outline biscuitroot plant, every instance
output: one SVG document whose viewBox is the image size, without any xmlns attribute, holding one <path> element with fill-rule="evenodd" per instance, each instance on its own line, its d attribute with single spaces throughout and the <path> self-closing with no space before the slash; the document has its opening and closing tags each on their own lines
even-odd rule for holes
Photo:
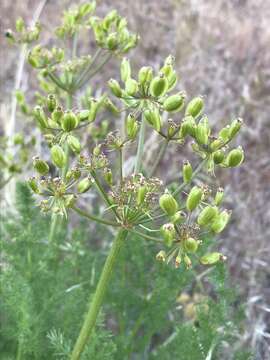
<svg viewBox="0 0 270 360">
<path fill-rule="evenodd" d="M 240 119 L 234 120 L 215 135 L 212 130 L 208 118 L 204 113 L 204 99 L 199 96 L 187 101 L 185 92 L 176 90 L 178 83 L 172 55 L 166 58 L 162 67 L 158 69 L 147 66 L 141 68 L 137 74 L 132 73 L 130 63 L 123 55 L 136 45 L 138 37 L 128 31 L 126 21 L 113 10 L 103 20 L 93 15 L 95 3 L 86 3 L 65 13 L 63 23 L 56 31 L 57 36 L 73 43 L 69 61 L 65 57 L 65 51 L 60 48 L 46 49 L 39 44 L 31 50 L 28 58 L 31 65 L 40 71 L 39 76 L 41 87 L 48 95 L 38 94 L 38 104 L 32 113 L 50 149 L 49 160 L 39 156 L 34 157 L 33 164 L 37 174 L 28 181 L 30 187 L 41 199 L 40 206 L 43 212 L 52 214 L 52 226 L 49 238 L 51 245 L 55 240 L 55 229 L 61 218 L 69 218 L 73 213 L 111 228 L 114 235 L 109 253 L 71 355 L 72 360 L 79 359 L 91 337 L 108 286 L 121 249 L 128 240 L 129 234 L 138 234 L 142 240 L 156 241 L 159 249 L 155 255 L 157 260 L 167 264 L 188 269 L 197 264 L 210 265 L 226 259 L 218 250 L 198 256 L 204 233 L 218 234 L 224 230 L 230 219 L 231 212 L 222 206 L 224 193 L 222 188 L 193 180 L 199 172 L 204 171 L 214 178 L 216 168 L 228 169 L 239 166 L 244 161 L 244 154 L 241 147 L 232 148 L 232 143 L 243 124 Z M 198 163 L 195 167 L 186 159 L 179 170 L 179 186 L 173 187 L 165 177 L 161 179 L 154 176 L 169 146 L 183 146 L 190 143 L 191 151 L 197 155 Z M 108 85 L 112 98 L 105 93 L 98 98 L 91 96 L 88 89 L 83 91 L 84 87 L 94 75 L 100 71 L 113 55 L 121 57 L 120 80 L 110 79 Z M 78 34 L 89 27 L 93 30 L 98 49 L 94 57 L 77 55 Z M 151 168 L 144 162 L 145 140 L 152 132 L 156 132 L 162 144 Z M 99 217 L 89 209 L 83 209 L 79 200 L 89 193 L 99 196 L 105 207 L 105 212 Z M 108 111 L 113 115 L 125 114 L 124 131 L 112 126 L 103 126 L 102 117 L 108 115 Z M 136 146 L 134 167 L 131 173 L 125 173 L 125 154 L 131 151 Z"/>
</svg>

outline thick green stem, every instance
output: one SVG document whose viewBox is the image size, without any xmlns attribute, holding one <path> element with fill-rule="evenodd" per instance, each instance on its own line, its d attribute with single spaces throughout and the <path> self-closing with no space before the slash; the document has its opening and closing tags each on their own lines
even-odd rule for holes
<svg viewBox="0 0 270 360">
<path fill-rule="evenodd" d="M 144 118 L 144 116 L 142 116 L 141 126 L 140 129 L 138 146 L 137 151 L 135 167 L 134 171 L 135 173 L 139 173 L 141 171 L 142 167 L 142 161 L 144 146 L 145 132 L 146 126 L 146 122 Z"/>
<path fill-rule="evenodd" d="M 91 302 L 82 327 L 80 333 L 78 337 L 71 356 L 71 360 L 79 360 L 85 348 L 91 334 L 95 326 L 96 322 L 106 291 L 108 287 L 110 278 L 112 273 L 121 248 L 127 236 L 127 230 L 121 229 L 115 238 L 103 268 L 102 273 L 100 278 L 93 298 Z"/>
</svg>

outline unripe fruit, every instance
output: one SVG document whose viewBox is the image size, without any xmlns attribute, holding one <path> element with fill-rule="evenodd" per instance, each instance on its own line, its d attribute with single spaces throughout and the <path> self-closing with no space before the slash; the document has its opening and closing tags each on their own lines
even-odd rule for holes
<svg viewBox="0 0 270 360">
<path fill-rule="evenodd" d="M 138 84 L 136 80 L 131 78 L 129 78 L 125 83 L 125 91 L 126 91 L 128 95 L 133 96 L 138 92 Z"/>
<path fill-rule="evenodd" d="M 139 127 L 135 117 L 131 114 L 129 114 L 126 120 L 126 132 L 129 139 L 133 140 L 135 139 L 138 132 Z"/>
<path fill-rule="evenodd" d="M 193 116 L 195 118 L 199 116 L 203 110 L 204 106 L 204 102 L 202 97 L 195 97 L 188 103 L 185 114 Z"/>
<path fill-rule="evenodd" d="M 109 87 L 110 88 L 112 92 L 115 96 L 120 98 L 122 95 L 122 90 L 118 82 L 114 79 L 110 79 L 108 83 Z"/>
<path fill-rule="evenodd" d="M 100 102 L 95 99 L 91 99 L 90 104 L 90 108 L 88 117 L 88 121 L 91 123 L 95 120 L 100 103 Z"/>
<path fill-rule="evenodd" d="M 49 112 L 53 112 L 55 109 L 57 105 L 56 99 L 54 95 L 53 94 L 49 94 L 47 98 L 47 107 L 49 111 Z"/>
<path fill-rule="evenodd" d="M 140 85 L 143 86 L 148 82 L 152 80 L 152 69 L 153 68 L 144 66 L 139 71 L 138 76 L 138 80 Z"/>
<path fill-rule="evenodd" d="M 238 133 L 241 128 L 243 123 L 242 119 L 238 118 L 239 119 L 234 120 L 231 124 L 229 128 L 229 138 L 231 139 Z"/>
<path fill-rule="evenodd" d="M 203 195 L 203 191 L 200 187 L 194 186 L 191 190 L 187 198 L 186 203 L 187 210 L 191 212 L 192 211 L 198 206 L 201 200 Z"/>
<path fill-rule="evenodd" d="M 90 111 L 88 110 L 81 110 L 77 115 L 79 119 L 79 121 L 84 121 L 88 119 L 89 117 L 89 115 Z"/>
<path fill-rule="evenodd" d="M 243 162 L 244 158 L 244 154 L 243 150 L 241 146 L 239 146 L 239 147 L 230 151 L 226 159 L 226 162 L 229 167 L 234 167 L 238 166 Z"/>
<path fill-rule="evenodd" d="M 43 108 L 39 106 L 36 106 L 34 110 L 34 116 L 37 121 L 42 129 L 48 127 L 48 122 L 46 114 L 44 112 Z"/>
<path fill-rule="evenodd" d="M 225 154 L 223 150 L 218 150 L 214 152 L 213 155 L 213 159 L 215 164 L 219 164 L 222 163 L 225 157 Z"/>
<path fill-rule="evenodd" d="M 165 251 L 161 250 L 156 256 L 156 258 L 158 261 L 165 262 L 166 258 L 166 254 Z"/>
<path fill-rule="evenodd" d="M 153 78 L 150 84 L 150 94 L 154 97 L 160 97 L 164 95 L 167 91 L 169 86 L 167 78 L 162 73 L 158 76 Z"/>
<path fill-rule="evenodd" d="M 211 228 L 214 233 L 218 233 L 222 232 L 228 223 L 230 219 L 231 215 L 231 212 L 227 210 L 225 210 L 220 213 L 220 214 L 217 215 L 212 224 Z"/>
<path fill-rule="evenodd" d="M 229 140 L 230 132 L 230 127 L 228 124 L 227 126 L 220 130 L 219 135 L 218 133 L 218 137 L 222 139 L 224 141 L 222 142 L 227 142 Z"/>
<path fill-rule="evenodd" d="M 181 110 L 184 105 L 185 95 L 184 93 L 180 93 L 170 96 L 164 101 L 163 106 L 164 110 L 168 111 L 169 112 L 176 112 Z"/>
<path fill-rule="evenodd" d="M 203 117 L 198 124 L 196 128 L 195 135 L 197 142 L 201 145 L 207 145 L 208 141 L 209 133 L 209 128 L 208 119 L 207 117 Z"/>
<path fill-rule="evenodd" d="M 204 208 L 199 215 L 197 221 L 200 226 L 204 226 L 209 225 L 218 214 L 218 210 L 216 207 L 212 206 L 209 205 Z"/>
<path fill-rule="evenodd" d="M 130 63 L 128 59 L 124 57 L 121 63 L 120 69 L 121 79 L 124 83 L 125 82 L 131 77 L 131 72 Z"/>
<path fill-rule="evenodd" d="M 175 236 L 176 232 L 173 224 L 172 223 L 168 223 L 163 225 L 160 230 L 163 237 L 166 245 L 169 246 L 171 246 Z"/>
<path fill-rule="evenodd" d="M 33 177 L 28 180 L 28 184 L 31 189 L 34 193 L 39 194 L 40 192 L 36 179 Z"/>
<path fill-rule="evenodd" d="M 178 205 L 176 200 L 174 198 L 170 193 L 166 193 L 162 195 L 159 200 L 159 204 L 161 208 L 168 216 L 172 216 L 176 213 L 178 209 Z"/>
<path fill-rule="evenodd" d="M 212 252 L 214 253 L 209 253 L 204 255 L 204 256 L 200 258 L 200 262 L 204 265 L 212 265 L 220 261 L 225 261 L 226 259 L 226 257 L 220 253 L 218 252 Z"/>
<path fill-rule="evenodd" d="M 84 193 L 88 191 L 92 185 L 92 180 L 87 177 L 83 179 L 78 183 L 77 188 L 78 192 L 80 193 Z"/>
<path fill-rule="evenodd" d="M 57 107 L 56 107 L 54 111 L 53 111 L 51 116 L 53 121 L 58 124 L 61 124 L 62 119 L 64 115 L 64 113 L 61 107 L 59 106 Z"/>
<path fill-rule="evenodd" d="M 194 119 L 192 116 L 189 116 L 185 117 L 183 122 L 182 122 L 180 130 L 179 135 L 181 138 L 185 138 L 188 134 L 189 135 L 193 137 L 194 137 L 196 132 L 196 124 Z"/>
<path fill-rule="evenodd" d="M 76 128 L 79 122 L 77 116 L 71 111 L 69 110 L 65 112 L 61 123 L 62 128 L 64 131 L 69 132 Z"/>
<path fill-rule="evenodd" d="M 112 178 L 112 173 L 110 169 L 106 168 L 104 170 L 104 179 L 107 183 L 108 185 L 112 186 L 113 183 Z"/>
<path fill-rule="evenodd" d="M 46 175 L 49 171 L 49 166 L 45 161 L 38 158 L 34 158 L 33 163 L 33 165 L 35 169 L 38 173 L 42 175 Z"/>
<path fill-rule="evenodd" d="M 185 184 L 189 183 L 191 181 L 193 172 L 192 167 L 189 161 L 187 160 L 186 159 L 183 163 L 182 174 L 183 172 L 183 179 Z"/>
<path fill-rule="evenodd" d="M 150 110 L 148 109 L 144 111 L 144 116 L 147 122 L 158 132 L 161 130 L 161 117 L 158 110 L 157 109 L 153 110 Z"/>
<path fill-rule="evenodd" d="M 66 162 L 67 161 L 66 156 L 62 148 L 58 145 L 54 145 L 51 149 L 51 157 L 53 162 L 58 168 L 62 168 L 65 166 Z"/>
<path fill-rule="evenodd" d="M 70 134 L 67 138 L 67 142 L 71 150 L 75 153 L 80 153 L 81 147 L 80 141 L 75 136 L 71 135 Z"/>
<path fill-rule="evenodd" d="M 192 263 L 189 257 L 185 254 L 184 258 L 184 262 L 188 270 L 190 267 L 191 269 Z"/>
<path fill-rule="evenodd" d="M 144 202 L 146 194 L 147 194 L 147 187 L 145 186 L 140 186 L 137 193 L 137 197 L 136 202 L 138 206 L 139 206 Z"/>
<path fill-rule="evenodd" d="M 174 224 L 182 223 L 186 218 L 186 216 L 185 212 L 181 211 L 177 211 L 172 217 L 170 217 L 171 222 Z"/>
<path fill-rule="evenodd" d="M 117 35 L 116 33 L 113 33 L 109 34 L 109 35 L 107 39 L 107 45 L 109 50 L 114 50 L 116 49 L 118 44 Z"/>
<path fill-rule="evenodd" d="M 191 237 L 190 237 L 184 241 L 184 247 L 187 252 L 194 253 L 197 251 L 198 247 L 198 241 Z"/>
<path fill-rule="evenodd" d="M 216 193 L 214 201 L 216 206 L 218 206 L 222 203 L 224 196 L 224 189 L 220 187 L 219 187 Z"/>
</svg>

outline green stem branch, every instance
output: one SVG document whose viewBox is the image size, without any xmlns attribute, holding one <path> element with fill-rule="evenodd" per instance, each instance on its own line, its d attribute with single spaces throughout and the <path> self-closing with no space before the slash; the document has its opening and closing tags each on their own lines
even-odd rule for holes
<svg viewBox="0 0 270 360">
<path fill-rule="evenodd" d="M 105 263 L 95 293 L 91 302 L 82 327 L 79 335 L 76 342 L 71 356 L 71 360 L 79 360 L 84 350 L 92 332 L 95 326 L 98 315 L 101 308 L 104 297 L 109 284 L 109 281 L 112 273 L 121 248 L 128 234 L 127 230 L 121 229 L 115 238 Z"/>
<path fill-rule="evenodd" d="M 112 226 L 116 227 L 121 225 L 119 224 L 114 222 L 108 221 L 110 220 L 105 220 L 95 216 L 87 213 L 79 208 L 74 206 L 72 206 L 72 209 L 80 215 L 96 222 L 106 225 Z"/>
<path fill-rule="evenodd" d="M 136 159 L 135 167 L 134 171 L 135 173 L 139 173 L 141 171 L 142 167 L 142 161 L 144 146 L 145 135 L 146 127 L 146 122 L 144 118 L 144 116 L 142 116 L 141 126 L 140 129 L 138 145 Z"/>
</svg>

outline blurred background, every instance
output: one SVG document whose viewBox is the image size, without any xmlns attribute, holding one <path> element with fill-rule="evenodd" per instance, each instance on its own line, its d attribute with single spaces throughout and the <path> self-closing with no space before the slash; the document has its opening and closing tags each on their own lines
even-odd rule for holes
<svg viewBox="0 0 270 360">
<path fill-rule="evenodd" d="M 243 146 L 247 157 L 241 167 L 228 172 L 224 171 L 217 174 L 220 184 L 225 185 L 229 208 L 233 208 L 233 219 L 227 231 L 221 235 L 219 246 L 227 257 L 232 283 L 240 293 L 247 316 L 243 341 L 250 344 L 257 355 L 256 359 L 269 359 L 270 329 L 270 200 L 270 60 L 270 2 L 262 0 L 203 0 L 168 0 L 164 1 L 152 0 L 117 0 L 113 1 L 98 1 L 97 14 L 104 15 L 113 7 L 129 20 L 129 28 L 140 35 L 141 41 L 129 56 L 135 70 L 144 65 L 159 66 L 167 55 L 174 54 L 176 61 L 176 68 L 181 79 L 180 85 L 191 98 L 199 94 L 205 97 L 206 111 L 211 123 L 219 128 L 237 116 L 244 118 L 245 125 L 237 141 Z M 1 133 L 11 131 L 8 122 L 11 109 L 11 94 L 14 88 L 15 75 L 19 57 L 19 49 L 8 45 L 3 36 L 4 29 L 14 28 L 15 19 L 21 16 L 30 23 L 37 8 L 42 7 L 40 18 L 43 27 L 42 40 L 44 44 L 48 43 L 51 29 L 58 24 L 60 15 L 72 2 L 64 0 L 45 1 L 37 0 L 1 0 L 1 48 L 0 129 Z M 160 172 L 165 173 L 170 167 L 169 178 L 176 171 L 182 158 L 186 158 L 184 151 L 180 147 L 180 151 L 169 154 L 163 161 Z M 30 68 L 26 63 L 23 73 L 21 87 L 26 93 L 29 102 L 35 88 L 35 81 Z M 102 76 L 105 84 L 110 77 L 118 77 L 118 61 L 114 60 L 104 69 Z M 145 161 L 149 161 L 159 145 L 154 136 L 149 143 Z M 85 53 L 93 47 L 93 40 L 86 36 L 79 45 Z M 17 117 L 14 132 L 24 127 L 23 118 Z"/>
</svg>

